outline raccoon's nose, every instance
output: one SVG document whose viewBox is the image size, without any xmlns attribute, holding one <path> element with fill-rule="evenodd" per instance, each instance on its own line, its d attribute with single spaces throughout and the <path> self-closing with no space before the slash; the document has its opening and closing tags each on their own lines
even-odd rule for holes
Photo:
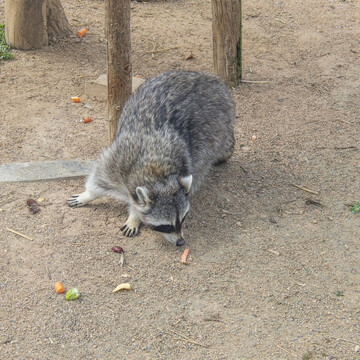
<svg viewBox="0 0 360 360">
<path fill-rule="evenodd" d="M 183 237 L 181 237 L 181 238 L 177 240 L 176 245 L 179 246 L 183 246 L 185 243 L 185 241 Z"/>
</svg>

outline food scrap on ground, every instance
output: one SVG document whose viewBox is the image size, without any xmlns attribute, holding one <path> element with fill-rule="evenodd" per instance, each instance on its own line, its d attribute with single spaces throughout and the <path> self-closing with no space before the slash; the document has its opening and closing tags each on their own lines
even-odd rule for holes
<svg viewBox="0 0 360 360">
<path fill-rule="evenodd" d="M 89 115 L 88 117 L 83 117 L 82 120 L 83 123 L 87 123 L 92 121 L 92 119 Z"/>
<path fill-rule="evenodd" d="M 55 289 L 57 293 L 61 293 L 65 292 L 65 290 L 61 282 L 59 281 L 55 283 L 54 286 Z"/>
<path fill-rule="evenodd" d="M 77 288 L 73 288 L 69 289 L 66 293 L 66 297 L 65 295 L 67 301 L 72 300 L 73 300 L 77 299 L 80 295 L 80 294 Z"/>
<path fill-rule="evenodd" d="M 114 246 L 113 248 L 112 246 L 112 250 L 115 252 L 120 254 L 120 258 L 119 262 L 121 268 L 122 267 L 124 266 L 124 251 L 122 247 L 118 246 Z"/>
<path fill-rule="evenodd" d="M 189 55 L 185 57 L 185 61 L 187 61 L 191 59 L 194 59 L 195 58 L 193 53 L 191 51 Z"/>
<path fill-rule="evenodd" d="M 186 248 L 183 253 L 181 257 L 181 262 L 182 264 L 186 264 L 187 263 L 187 259 L 189 251 L 189 248 Z"/>
<path fill-rule="evenodd" d="M 114 293 L 124 289 L 125 290 L 129 290 L 131 289 L 131 285 L 128 283 L 123 283 L 119 285 L 111 292 Z"/>
<path fill-rule="evenodd" d="M 79 37 L 83 37 L 87 32 L 87 29 L 85 28 L 80 29 L 77 33 L 78 38 Z"/>
<path fill-rule="evenodd" d="M 29 207 L 29 211 L 33 214 L 35 214 L 39 212 L 40 210 L 40 208 L 36 200 L 32 199 L 28 199 L 27 202 L 27 206 Z"/>
</svg>

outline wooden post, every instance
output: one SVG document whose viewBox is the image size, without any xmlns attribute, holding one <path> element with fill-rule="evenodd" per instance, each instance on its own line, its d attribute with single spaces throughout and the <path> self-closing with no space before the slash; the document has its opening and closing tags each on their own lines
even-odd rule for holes
<svg viewBox="0 0 360 360">
<path fill-rule="evenodd" d="M 14 48 L 24 50 L 37 49 L 47 45 L 49 40 L 54 41 L 70 35 L 71 30 L 62 6 L 60 0 L 5 0 L 5 26 L 6 40 L 9 45 Z"/>
<path fill-rule="evenodd" d="M 28 50 L 35 48 L 40 48 L 48 43 L 48 39 L 46 21 L 46 0 L 5 0 L 5 24 L 6 42 L 12 47 L 17 49 Z"/>
<path fill-rule="evenodd" d="M 242 64 L 241 55 L 242 51 L 241 44 L 242 17 L 241 12 L 241 0 L 212 0 L 212 17 L 213 39 L 213 56 L 215 73 L 223 79 L 228 86 L 234 87 L 240 82 L 242 74 Z"/>
<path fill-rule="evenodd" d="M 118 120 L 125 102 L 131 94 L 132 81 L 131 74 L 131 65 L 130 54 L 131 50 L 130 33 L 130 0 L 106 0 L 105 7 L 106 30 L 107 46 L 108 80 L 108 108 L 107 110 L 110 128 L 110 142 L 115 136 Z"/>
</svg>

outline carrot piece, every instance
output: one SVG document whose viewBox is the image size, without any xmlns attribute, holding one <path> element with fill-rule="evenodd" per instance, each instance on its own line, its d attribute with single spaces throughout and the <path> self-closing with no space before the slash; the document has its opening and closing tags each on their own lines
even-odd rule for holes
<svg viewBox="0 0 360 360">
<path fill-rule="evenodd" d="M 79 37 L 83 37 L 87 32 L 87 29 L 85 28 L 83 28 L 77 32 L 77 36 Z"/>
<path fill-rule="evenodd" d="M 61 293 L 65 292 L 65 290 L 61 282 L 59 281 L 55 283 L 54 286 L 57 293 Z"/>
<path fill-rule="evenodd" d="M 85 123 L 91 122 L 92 120 L 93 119 L 89 116 L 87 117 L 82 118 L 82 122 Z"/>
<path fill-rule="evenodd" d="M 71 97 L 72 101 L 76 103 L 80 102 L 81 100 L 81 98 L 77 97 Z"/>
<path fill-rule="evenodd" d="M 181 257 L 181 263 L 183 264 L 187 263 L 187 258 L 189 251 L 189 250 L 190 249 L 186 248 L 183 253 Z"/>
</svg>

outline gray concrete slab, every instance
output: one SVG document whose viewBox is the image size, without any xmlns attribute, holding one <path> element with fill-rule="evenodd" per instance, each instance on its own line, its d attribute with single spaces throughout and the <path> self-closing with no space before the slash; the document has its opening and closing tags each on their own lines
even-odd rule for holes
<svg viewBox="0 0 360 360">
<path fill-rule="evenodd" d="M 12 163 L 0 165 L 0 182 L 11 182 L 34 181 L 62 179 L 69 179 L 83 177 L 88 175 L 94 165 L 95 161 L 91 160 L 84 160 L 76 159 L 74 160 L 59 160 L 38 162 L 18 163 Z"/>
</svg>

